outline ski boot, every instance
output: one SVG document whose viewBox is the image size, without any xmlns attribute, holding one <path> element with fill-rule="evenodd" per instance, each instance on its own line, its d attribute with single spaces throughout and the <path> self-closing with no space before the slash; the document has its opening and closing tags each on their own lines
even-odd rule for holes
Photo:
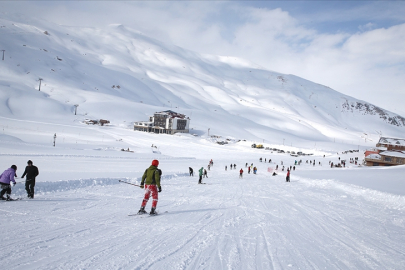
<svg viewBox="0 0 405 270">
<path fill-rule="evenodd" d="M 150 213 L 150 215 L 157 215 L 158 213 L 154 210 L 156 209 L 152 207 Z"/>
<path fill-rule="evenodd" d="M 148 212 L 145 211 L 145 207 L 141 207 L 139 211 L 138 210 L 138 215 L 146 214 Z"/>
</svg>

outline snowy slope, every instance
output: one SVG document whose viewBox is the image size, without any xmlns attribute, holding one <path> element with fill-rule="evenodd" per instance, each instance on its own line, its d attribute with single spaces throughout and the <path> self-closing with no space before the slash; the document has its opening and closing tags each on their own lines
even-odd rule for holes
<svg viewBox="0 0 405 270">
<path fill-rule="evenodd" d="M 309 140 L 331 141 L 336 138 L 356 140 L 364 133 L 372 133 L 376 136 L 376 130 L 394 136 L 403 133 L 404 119 L 374 106 L 339 93 L 327 87 L 290 75 L 286 75 L 266 70 L 244 60 L 233 57 L 205 56 L 153 40 L 122 25 L 112 25 L 106 29 L 81 28 L 60 26 L 47 22 L 19 18 L 18 21 L 0 19 L 1 35 L 8 37 L 0 41 L 1 47 L 5 49 L 5 59 L 0 67 L 1 102 L 2 106 L 1 115 L 9 118 L 35 119 L 44 115 L 51 121 L 69 121 L 87 118 L 108 119 L 115 123 L 130 126 L 131 122 L 144 120 L 156 111 L 172 109 L 190 116 L 192 129 L 205 132 L 209 127 L 216 135 L 233 136 L 238 133 L 240 139 L 269 140 L 273 137 L 288 138 L 292 141 Z M 34 106 L 29 113 L 20 105 L 29 102 Z M 78 105 L 79 117 L 73 118 L 74 104 Z M 37 91 L 39 87 L 39 78 L 43 79 L 41 83 L 41 92 Z M 348 129 L 357 134 L 345 134 Z"/>
<path fill-rule="evenodd" d="M 4 248 L 0 263 L 10 269 L 305 269 L 402 269 L 405 264 L 405 190 L 403 166 L 371 168 L 348 162 L 352 158 L 364 159 L 363 149 L 375 145 L 379 135 L 403 137 L 403 127 L 398 116 L 304 79 L 265 70 L 245 60 L 231 57 L 201 55 L 159 42 L 120 25 L 113 25 L 106 29 L 61 26 L 0 11 L 0 37 L 0 49 L 5 49 L 5 60 L 0 62 L 0 173 L 12 164 L 18 165 L 17 174 L 20 178 L 29 159 L 39 168 L 34 200 L 25 199 L 24 179 L 18 178 L 11 197 L 23 199 L 13 202 L 0 201 L 1 242 Z M 132 124 L 166 108 L 190 115 L 192 134 L 163 135 L 132 131 Z M 163 173 L 158 205 L 159 216 L 127 216 L 138 211 L 143 197 L 143 189 L 117 181 L 139 184 L 143 173 L 153 159 L 158 159 Z M 254 142 L 291 151 L 302 151 L 314 155 L 297 157 L 249 147 Z M 210 158 L 215 162 L 203 184 L 198 186 L 197 170 L 208 165 Z M 101 127 L 83 124 L 85 118 L 111 120 L 111 125 Z M 300 158 L 304 162 L 291 172 L 291 182 L 286 184 L 284 167 L 293 166 Z M 329 163 L 347 159 L 346 168 L 330 168 Z M 246 162 L 259 168 L 256 175 L 247 173 Z M 193 167 L 196 175 L 188 176 L 189 166 Z M 227 145 L 217 145 L 215 140 L 228 141 Z M 77 115 L 73 115 L 75 103 L 79 105 Z M 238 178 L 241 167 L 245 171 L 243 178 Z M 351 149 L 360 151 L 347 154 L 342 152 Z M 230 170 L 230 164 L 236 164 L 236 170 Z M 398 125 L 389 124 L 395 118 Z M 39 78 L 43 79 L 39 90 Z"/>
</svg>

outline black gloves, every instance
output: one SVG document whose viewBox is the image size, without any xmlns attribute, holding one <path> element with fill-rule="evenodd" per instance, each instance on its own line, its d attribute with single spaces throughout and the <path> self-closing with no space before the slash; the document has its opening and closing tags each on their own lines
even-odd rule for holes
<svg viewBox="0 0 405 270">
<path fill-rule="evenodd" d="M 161 186 L 158 187 L 158 192 L 161 192 L 162 190 Z"/>
</svg>

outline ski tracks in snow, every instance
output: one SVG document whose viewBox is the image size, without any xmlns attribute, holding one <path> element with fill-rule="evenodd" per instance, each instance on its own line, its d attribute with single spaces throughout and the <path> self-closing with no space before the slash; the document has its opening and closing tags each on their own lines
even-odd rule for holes
<svg viewBox="0 0 405 270">
<path fill-rule="evenodd" d="M 143 196 L 142 190 L 125 185 L 116 185 L 109 179 L 97 182 L 91 180 L 73 184 L 74 188 L 59 189 L 51 188 L 34 199 L 2 204 L 1 219 L 6 220 L 9 228 L 20 233 L 3 235 L 1 242 L 13 251 L 5 251 L 1 264 L 6 258 L 10 269 L 49 269 L 57 265 L 61 269 L 325 269 L 399 269 L 404 263 L 405 251 L 404 244 L 405 214 L 401 204 L 402 196 L 395 201 L 388 193 L 386 205 L 383 200 L 384 194 L 378 194 L 376 199 L 364 198 L 370 193 L 350 185 L 337 186 L 326 181 L 302 179 L 298 182 L 285 183 L 283 176 L 271 177 L 264 175 L 247 175 L 242 180 L 227 173 L 211 170 L 210 178 L 206 180 L 211 185 L 197 185 L 195 178 L 181 176 L 164 178 L 164 191 L 159 194 L 158 211 L 169 211 L 163 215 L 149 218 L 128 217 L 127 214 L 138 210 Z"/>
</svg>

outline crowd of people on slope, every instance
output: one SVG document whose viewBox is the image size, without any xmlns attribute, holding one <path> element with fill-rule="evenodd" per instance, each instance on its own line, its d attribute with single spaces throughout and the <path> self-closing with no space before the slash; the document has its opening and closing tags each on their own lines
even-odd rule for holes
<svg viewBox="0 0 405 270">
<path fill-rule="evenodd" d="M 0 195 L 0 199 L 9 201 L 10 200 L 14 200 L 10 197 L 12 190 L 10 188 L 18 183 L 15 180 L 17 169 L 17 165 L 11 165 L 11 167 L 5 170 L 0 176 L 0 189 L 1 187 Z M 27 193 L 27 197 L 34 200 L 34 196 L 35 178 L 39 175 L 39 171 L 37 167 L 32 164 L 34 163 L 30 160 L 28 160 L 27 165 L 23 174 L 21 177 L 22 178 L 26 177 L 25 188 Z"/>
</svg>

